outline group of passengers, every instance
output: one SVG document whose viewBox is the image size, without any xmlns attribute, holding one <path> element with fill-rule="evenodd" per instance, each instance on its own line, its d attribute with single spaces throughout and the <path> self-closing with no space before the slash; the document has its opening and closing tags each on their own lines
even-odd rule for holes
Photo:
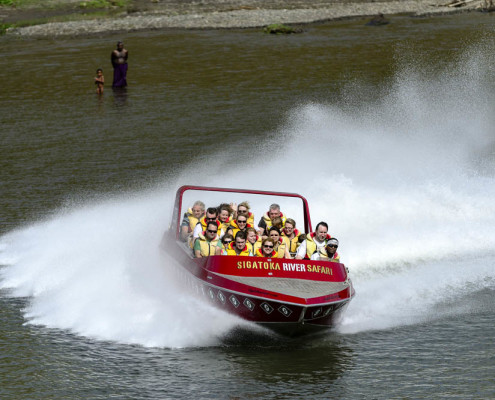
<svg viewBox="0 0 495 400">
<path fill-rule="evenodd" d="M 188 243 L 193 250 L 194 256 L 198 258 L 216 255 L 255 256 L 259 257 L 322 260 L 341 262 L 337 250 L 339 242 L 328 234 L 328 225 L 324 222 L 318 223 L 315 231 L 308 234 L 301 233 L 296 227 L 296 221 L 287 217 L 282 213 L 278 204 L 272 204 L 267 212 L 263 215 L 258 224 L 258 230 L 254 228 L 254 216 L 248 202 L 243 202 L 238 205 L 234 203 L 223 203 L 216 207 L 206 208 L 204 202 L 196 201 L 193 205 L 184 215 L 181 225 L 180 235 L 182 240 Z"/>
</svg>

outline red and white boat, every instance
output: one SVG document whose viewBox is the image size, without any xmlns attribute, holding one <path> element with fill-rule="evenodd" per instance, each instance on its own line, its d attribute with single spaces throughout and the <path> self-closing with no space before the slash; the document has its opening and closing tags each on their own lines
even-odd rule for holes
<svg viewBox="0 0 495 400">
<path fill-rule="evenodd" d="M 191 250 L 187 244 L 180 240 L 180 227 L 183 214 L 192 203 L 182 203 L 188 191 L 193 191 L 196 197 L 205 200 L 213 193 L 220 191 L 227 200 L 234 194 L 240 194 L 244 197 L 254 195 L 272 199 L 283 205 L 285 199 L 296 200 L 304 217 L 304 233 L 312 232 L 310 216 L 307 200 L 301 195 L 289 193 L 197 186 L 182 186 L 177 191 L 170 229 L 165 234 L 160 248 L 175 260 L 169 267 L 174 269 L 194 292 L 221 309 L 285 335 L 293 336 L 330 328 L 336 324 L 355 293 L 347 269 L 344 264 L 327 261 L 299 260 L 294 259 L 227 256 L 213 256 L 202 258 L 194 258 Z"/>
</svg>

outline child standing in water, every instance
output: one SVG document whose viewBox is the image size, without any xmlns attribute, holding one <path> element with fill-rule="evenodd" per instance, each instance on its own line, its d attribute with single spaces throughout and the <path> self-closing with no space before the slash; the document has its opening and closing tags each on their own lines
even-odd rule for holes
<svg viewBox="0 0 495 400">
<path fill-rule="evenodd" d="M 97 86 L 96 91 L 96 93 L 100 95 L 103 93 L 104 83 L 104 78 L 102 69 L 98 68 L 100 69 L 97 69 L 96 74 L 97 75 L 94 79 Z"/>
</svg>

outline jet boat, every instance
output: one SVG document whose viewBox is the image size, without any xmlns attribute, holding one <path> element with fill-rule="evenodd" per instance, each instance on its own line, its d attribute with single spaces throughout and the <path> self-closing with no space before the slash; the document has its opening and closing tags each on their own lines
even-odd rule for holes
<svg viewBox="0 0 495 400">
<path fill-rule="evenodd" d="M 331 328 L 339 322 L 345 309 L 355 293 L 345 265 L 338 262 L 256 257 L 215 255 L 196 259 L 189 245 L 181 240 L 180 230 L 183 213 L 190 207 L 190 203 L 184 203 L 185 195 L 192 192 L 195 197 L 206 200 L 213 193 L 220 194 L 228 200 L 234 195 L 269 198 L 283 205 L 285 200 L 296 201 L 299 205 L 304 221 L 304 233 L 312 232 L 308 201 L 300 194 L 256 190 L 195 186 L 182 186 L 177 190 L 171 223 L 169 230 L 165 232 L 161 245 L 162 250 L 168 255 L 169 265 L 187 285 L 191 289 L 199 296 L 220 309 L 284 335 L 293 336 L 305 334 Z"/>
</svg>

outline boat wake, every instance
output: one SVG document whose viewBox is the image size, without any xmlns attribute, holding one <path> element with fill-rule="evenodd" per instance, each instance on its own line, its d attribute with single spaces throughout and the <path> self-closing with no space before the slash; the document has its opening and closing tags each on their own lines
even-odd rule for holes
<svg viewBox="0 0 495 400">
<path fill-rule="evenodd" d="M 26 297 L 30 300 L 23 314 L 29 323 L 66 329 L 84 336 L 148 346 L 178 347 L 215 345 L 233 328 L 246 323 L 197 301 L 177 286 L 159 258 L 158 244 L 171 216 L 172 199 L 177 186 L 184 183 L 298 192 L 308 198 L 314 224 L 322 219 L 329 222 L 330 232 L 340 240 L 339 254 L 350 270 L 357 294 L 338 330 L 345 334 L 418 323 L 480 309 L 479 303 L 458 300 L 486 290 L 495 291 L 495 191 L 493 125 L 493 62 L 479 55 L 494 52 L 481 52 L 461 58 L 458 69 L 423 75 L 421 70 L 401 71 L 375 102 L 359 103 L 365 89 L 347 88 L 348 97 L 340 105 L 306 104 L 293 110 L 280 129 L 252 150 L 256 157 L 229 166 L 227 173 L 220 156 L 206 171 L 192 164 L 175 180 L 150 192 L 86 202 L 83 206 L 67 205 L 47 218 L 11 232 L 0 238 L 1 287 L 3 296 Z M 265 174 L 272 176 L 270 180 L 258 179 Z"/>
</svg>

